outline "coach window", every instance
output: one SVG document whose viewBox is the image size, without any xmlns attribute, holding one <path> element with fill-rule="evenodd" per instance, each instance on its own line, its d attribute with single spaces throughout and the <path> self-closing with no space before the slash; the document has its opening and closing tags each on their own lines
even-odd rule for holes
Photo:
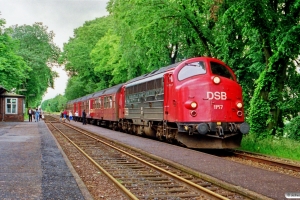
<svg viewBox="0 0 300 200">
<path fill-rule="evenodd" d="M 213 74 L 228 78 L 229 79 L 234 80 L 233 76 L 229 70 L 228 69 L 228 68 L 223 65 L 220 64 L 215 62 L 211 62 L 210 64 L 211 66 L 211 70 Z"/>
<path fill-rule="evenodd" d="M 103 108 L 104 106 L 103 96 L 102 98 L 101 96 L 100 103 L 100 108 Z"/>
<path fill-rule="evenodd" d="M 6 98 L 6 114 L 17 114 L 17 98 Z"/>
<path fill-rule="evenodd" d="M 112 108 L 113 103 L 112 100 L 112 96 L 110 96 L 109 99 L 109 108 Z"/>
<path fill-rule="evenodd" d="M 115 102 L 116 96 L 114 96 L 116 95 L 112 96 L 112 103 L 113 103 L 112 107 L 115 108 L 116 106 L 115 107 Z"/>
<path fill-rule="evenodd" d="M 203 61 L 197 62 L 190 63 L 185 66 L 179 71 L 178 76 L 178 80 L 180 81 L 188 78 L 194 76 L 207 73 L 206 72 L 206 70 L 205 63 Z"/>
<path fill-rule="evenodd" d="M 108 108 L 109 108 L 109 96 L 106 96 L 105 99 L 105 107 Z"/>
</svg>

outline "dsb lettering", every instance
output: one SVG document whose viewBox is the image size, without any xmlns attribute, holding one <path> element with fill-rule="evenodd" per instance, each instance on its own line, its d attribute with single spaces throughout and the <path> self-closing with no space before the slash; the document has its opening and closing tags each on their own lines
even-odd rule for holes
<svg viewBox="0 0 300 200">
<path fill-rule="evenodd" d="M 219 100 L 225 100 L 227 99 L 227 95 L 226 92 L 207 92 L 207 99 L 210 100 L 214 100 L 212 99 Z"/>
</svg>

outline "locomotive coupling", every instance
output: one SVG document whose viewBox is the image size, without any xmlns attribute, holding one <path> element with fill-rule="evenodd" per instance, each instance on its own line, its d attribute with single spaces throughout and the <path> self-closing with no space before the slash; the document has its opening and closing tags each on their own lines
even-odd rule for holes
<svg viewBox="0 0 300 200">
<path fill-rule="evenodd" d="M 221 125 L 217 125 L 216 129 L 217 128 L 218 135 L 223 138 L 224 136 L 224 131 L 222 126 Z"/>
</svg>

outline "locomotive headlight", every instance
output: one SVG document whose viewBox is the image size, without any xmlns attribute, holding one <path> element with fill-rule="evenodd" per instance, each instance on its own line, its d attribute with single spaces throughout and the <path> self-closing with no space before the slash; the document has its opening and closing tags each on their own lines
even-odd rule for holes
<svg viewBox="0 0 300 200">
<path fill-rule="evenodd" d="M 215 84 L 219 84 L 221 81 L 220 77 L 216 76 L 213 77 L 213 81 Z"/>
<path fill-rule="evenodd" d="M 184 104 L 187 109 L 193 110 L 197 108 L 198 106 L 197 102 L 193 100 L 187 100 Z"/>
<path fill-rule="evenodd" d="M 240 102 L 239 102 L 236 104 L 237 108 L 241 109 L 243 106 L 244 105 Z"/>
<path fill-rule="evenodd" d="M 193 102 L 190 104 L 191 108 L 195 109 L 197 107 L 197 103 L 195 102 Z"/>
</svg>

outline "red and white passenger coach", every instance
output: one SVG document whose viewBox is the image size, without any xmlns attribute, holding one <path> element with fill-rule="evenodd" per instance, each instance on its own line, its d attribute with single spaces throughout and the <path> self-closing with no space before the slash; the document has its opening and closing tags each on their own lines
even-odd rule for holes
<svg viewBox="0 0 300 200">
<path fill-rule="evenodd" d="M 249 133 L 249 126 L 244 120 L 244 114 L 242 94 L 242 88 L 237 82 L 236 77 L 232 70 L 224 63 L 220 60 L 208 57 L 196 57 L 165 67 L 159 69 L 133 79 L 127 82 L 68 102 L 68 109 L 80 113 L 76 120 L 81 121 L 81 116 L 84 108 L 88 115 L 87 119 L 88 123 L 107 127 L 129 133 L 151 137 L 185 146 L 189 148 L 234 148 L 239 147 L 243 134 Z"/>
</svg>

